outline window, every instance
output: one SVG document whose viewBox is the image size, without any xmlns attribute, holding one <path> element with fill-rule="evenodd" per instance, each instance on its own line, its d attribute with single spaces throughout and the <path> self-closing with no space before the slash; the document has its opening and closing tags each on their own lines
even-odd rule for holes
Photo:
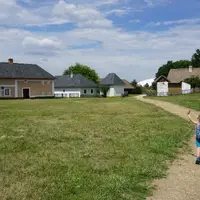
<svg viewBox="0 0 200 200">
<path fill-rule="evenodd" d="M 4 96 L 10 96 L 10 89 L 9 88 L 5 88 L 4 91 Z"/>
<path fill-rule="evenodd" d="M 62 91 L 65 92 L 65 90 Z"/>
<path fill-rule="evenodd" d="M 86 88 L 84 91 L 84 94 L 88 93 L 87 92 Z"/>
<path fill-rule="evenodd" d="M 94 89 L 91 89 L 91 93 L 92 95 L 94 91 L 92 90 Z"/>
</svg>

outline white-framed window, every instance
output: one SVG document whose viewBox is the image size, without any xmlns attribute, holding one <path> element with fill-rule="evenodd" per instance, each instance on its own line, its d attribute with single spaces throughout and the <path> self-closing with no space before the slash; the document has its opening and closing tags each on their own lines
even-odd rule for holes
<svg viewBox="0 0 200 200">
<path fill-rule="evenodd" d="M 87 92 L 86 88 L 85 90 L 84 88 L 84 94 L 88 93 Z"/>
<path fill-rule="evenodd" d="M 10 96 L 11 94 L 11 89 L 9 88 L 4 88 L 4 96 Z"/>
<path fill-rule="evenodd" d="M 92 90 L 91 88 L 91 94 L 95 93 L 94 92 L 93 88 Z"/>
</svg>

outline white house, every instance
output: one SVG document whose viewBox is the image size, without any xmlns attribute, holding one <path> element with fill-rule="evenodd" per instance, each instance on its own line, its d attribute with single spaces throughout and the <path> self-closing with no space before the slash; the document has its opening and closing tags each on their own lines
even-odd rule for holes
<svg viewBox="0 0 200 200">
<path fill-rule="evenodd" d="M 154 81 L 157 85 L 157 96 L 167 96 L 170 94 L 187 94 L 192 92 L 192 88 L 191 85 L 185 82 L 186 79 L 197 76 L 198 77 L 200 77 L 200 68 L 192 68 L 190 65 L 189 69 L 187 68 L 172 69 L 170 70 L 167 78 L 165 76 L 161 76 Z"/>
<path fill-rule="evenodd" d="M 124 81 L 119 78 L 115 73 L 112 73 L 108 74 L 105 78 L 101 80 L 100 85 L 109 87 L 109 89 L 107 93 L 107 96 L 110 97 L 121 96 L 124 92 L 125 85 Z"/>
<path fill-rule="evenodd" d="M 80 74 L 76 74 L 74 75 L 72 74 L 70 75 L 56 76 L 55 85 L 55 91 L 54 93 L 56 97 L 72 97 L 91 96 L 96 96 L 98 92 L 98 85 L 94 82 L 90 80 L 87 79 L 87 78 Z"/>
</svg>

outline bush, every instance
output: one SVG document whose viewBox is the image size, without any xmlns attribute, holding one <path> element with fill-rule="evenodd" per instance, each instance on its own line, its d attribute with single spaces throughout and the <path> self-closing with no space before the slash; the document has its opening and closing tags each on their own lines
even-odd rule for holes
<svg viewBox="0 0 200 200">
<path fill-rule="evenodd" d="M 142 94 L 142 87 L 140 86 L 136 86 L 134 90 L 133 89 L 133 94 Z"/>
</svg>

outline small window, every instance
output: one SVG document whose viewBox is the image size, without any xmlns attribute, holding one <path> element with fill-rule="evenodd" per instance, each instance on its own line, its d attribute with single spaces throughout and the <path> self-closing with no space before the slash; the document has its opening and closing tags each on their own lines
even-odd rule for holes
<svg viewBox="0 0 200 200">
<path fill-rule="evenodd" d="M 91 90 L 91 94 L 95 93 L 94 92 L 92 88 Z"/>
<path fill-rule="evenodd" d="M 4 96 L 10 96 L 10 89 L 9 88 L 5 88 L 4 91 Z"/>
<path fill-rule="evenodd" d="M 84 94 L 88 93 L 87 92 L 86 88 L 84 91 Z"/>
</svg>

